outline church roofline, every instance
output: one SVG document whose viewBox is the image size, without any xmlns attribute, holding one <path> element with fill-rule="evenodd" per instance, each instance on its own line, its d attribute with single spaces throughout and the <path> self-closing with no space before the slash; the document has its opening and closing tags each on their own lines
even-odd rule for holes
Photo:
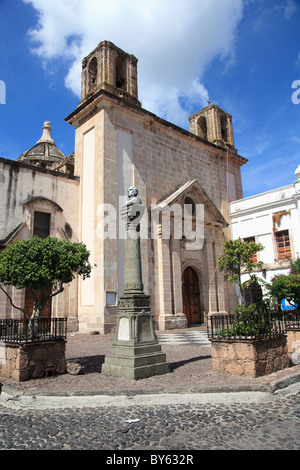
<svg viewBox="0 0 300 470">
<path fill-rule="evenodd" d="M 58 177 L 62 177 L 67 179 L 71 179 L 76 181 L 80 181 L 80 177 L 66 173 L 61 172 L 41 167 L 20 161 L 8 159 L 6 158 L 0 157 L 0 163 L 1 163 L 5 165 L 9 165 L 16 168 L 16 169 L 21 168 L 28 169 L 35 172 L 44 173 L 52 175 Z"/>
<path fill-rule="evenodd" d="M 17 159 L 19 161 L 23 161 L 27 162 L 31 160 L 35 162 L 39 161 L 44 162 L 56 162 L 64 160 L 67 156 L 59 149 L 58 149 L 51 135 L 52 130 L 50 121 L 45 121 L 43 127 L 42 126 L 43 132 L 41 137 L 36 143 L 36 144 L 21 154 Z"/>
<path fill-rule="evenodd" d="M 74 119 L 79 114 L 88 106 L 95 100 L 103 95 L 103 96 L 116 101 L 121 105 L 130 108 L 134 111 L 141 113 L 150 117 L 154 121 L 164 126 L 172 129 L 177 132 L 179 132 L 187 137 L 191 138 L 196 141 L 200 142 L 210 147 L 215 150 L 221 150 L 226 156 L 227 152 L 227 148 L 217 145 L 202 138 L 174 124 L 159 117 L 153 113 L 145 109 L 127 101 L 103 89 L 99 89 L 84 101 L 80 103 L 76 109 L 65 118 L 65 121 L 72 125 L 73 125 Z M 231 157 L 238 162 L 240 166 L 245 165 L 248 161 L 247 159 L 228 149 Z"/>
<path fill-rule="evenodd" d="M 203 108 L 197 112 L 189 116 L 189 120 L 193 119 L 193 118 L 198 116 L 200 113 L 204 113 L 203 112 L 214 108 L 219 110 L 226 115 L 231 117 L 233 116 L 229 113 L 225 111 L 217 105 L 212 103 L 207 106 Z"/>
<path fill-rule="evenodd" d="M 87 62 L 89 58 L 93 56 L 98 49 L 102 47 L 108 46 L 113 49 L 117 51 L 120 55 L 130 57 L 130 59 L 135 61 L 138 62 L 138 61 L 137 57 L 132 54 L 126 52 L 116 45 L 110 41 L 105 40 L 103 41 L 102 41 L 86 56 L 82 59 L 82 63 L 83 63 Z"/>
</svg>

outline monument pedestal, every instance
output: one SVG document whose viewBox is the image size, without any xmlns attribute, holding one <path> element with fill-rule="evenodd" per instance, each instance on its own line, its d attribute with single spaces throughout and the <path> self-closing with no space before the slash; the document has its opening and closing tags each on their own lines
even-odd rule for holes
<svg viewBox="0 0 300 470">
<path fill-rule="evenodd" d="M 164 374 L 169 372 L 169 365 L 166 361 L 166 356 L 162 351 L 157 339 L 154 328 L 153 315 L 150 309 L 150 297 L 144 294 L 131 293 L 133 294 L 126 293 L 120 299 L 115 335 L 110 352 L 105 358 L 105 362 L 102 367 L 102 373 L 107 376 L 122 377 L 129 379 L 136 380 L 146 378 L 151 376 Z"/>
<path fill-rule="evenodd" d="M 164 374 L 169 372 L 169 366 L 158 342 L 154 327 L 153 315 L 150 306 L 150 297 L 143 292 L 141 257 L 140 252 L 139 221 L 145 209 L 137 195 L 138 191 L 134 186 L 128 189 L 129 198 L 126 205 L 122 207 L 121 214 L 126 224 L 125 261 L 125 291 L 119 302 L 115 336 L 109 354 L 105 356 L 105 361 L 102 367 L 102 374 L 107 376 L 122 377 L 134 380 L 146 378 L 151 376 Z"/>
</svg>

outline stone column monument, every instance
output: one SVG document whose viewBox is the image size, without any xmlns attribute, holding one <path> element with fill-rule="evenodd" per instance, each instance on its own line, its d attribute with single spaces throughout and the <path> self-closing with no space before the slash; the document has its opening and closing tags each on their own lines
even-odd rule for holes
<svg viewBox="0 0 300 470">
<path fill-rule="evenodd" d="M 121 216 L 125 222 L 126 230 L 125 253 L 125 276 L 124 293 L 119 302 L 115 336 L 109 354 L 105 356 L 105 361 L 102 367 L 102 374 L 108 376 L 123 377 L 129 379 L 136 380 L 169 372 L 169 366 L 158 342 L 154 328 L 153 316 L 150 306 L 150 296 L 145 294 L 143 290 L 139 229 L 140 225 L 140 220 L 146 208 L 137 195 L 139 191 L 134 187 L 129 187 L 128 192 L 128 200 L 121 210 Z"/>
</svg>

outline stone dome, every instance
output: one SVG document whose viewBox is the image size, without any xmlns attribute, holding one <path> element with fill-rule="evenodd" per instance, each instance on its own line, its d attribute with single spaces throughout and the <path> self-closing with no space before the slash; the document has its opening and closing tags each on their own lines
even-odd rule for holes
<svg viewBox="0 0 300 470">
<path fill-rule="evenodd" d="M 51 124 L 49 121 L 45 121 L 44 123 L 42 136 L 33 147 L 21 154 L 16 160 L 33 165 L 48 168 L 54 168 L 67 158 L 57 147 L 51 136 Z"/>
</svg>

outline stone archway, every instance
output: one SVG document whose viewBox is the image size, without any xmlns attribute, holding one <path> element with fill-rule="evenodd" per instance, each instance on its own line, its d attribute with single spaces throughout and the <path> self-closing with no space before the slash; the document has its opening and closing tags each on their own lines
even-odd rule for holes
<svg viewBox="0 0 300 470">
<path fill-rule="evenodd" d="M 203 312 L 201 308 L 200 295 L 200 287 L 199 278 L 197 273 L 193 267 L 187 266 L 184 270 L 182 274 L 182 290 L 183 308 L 183 312 L 186 316 L 188 325 L 200 324 L 204 324 Z"/>
</svg>

